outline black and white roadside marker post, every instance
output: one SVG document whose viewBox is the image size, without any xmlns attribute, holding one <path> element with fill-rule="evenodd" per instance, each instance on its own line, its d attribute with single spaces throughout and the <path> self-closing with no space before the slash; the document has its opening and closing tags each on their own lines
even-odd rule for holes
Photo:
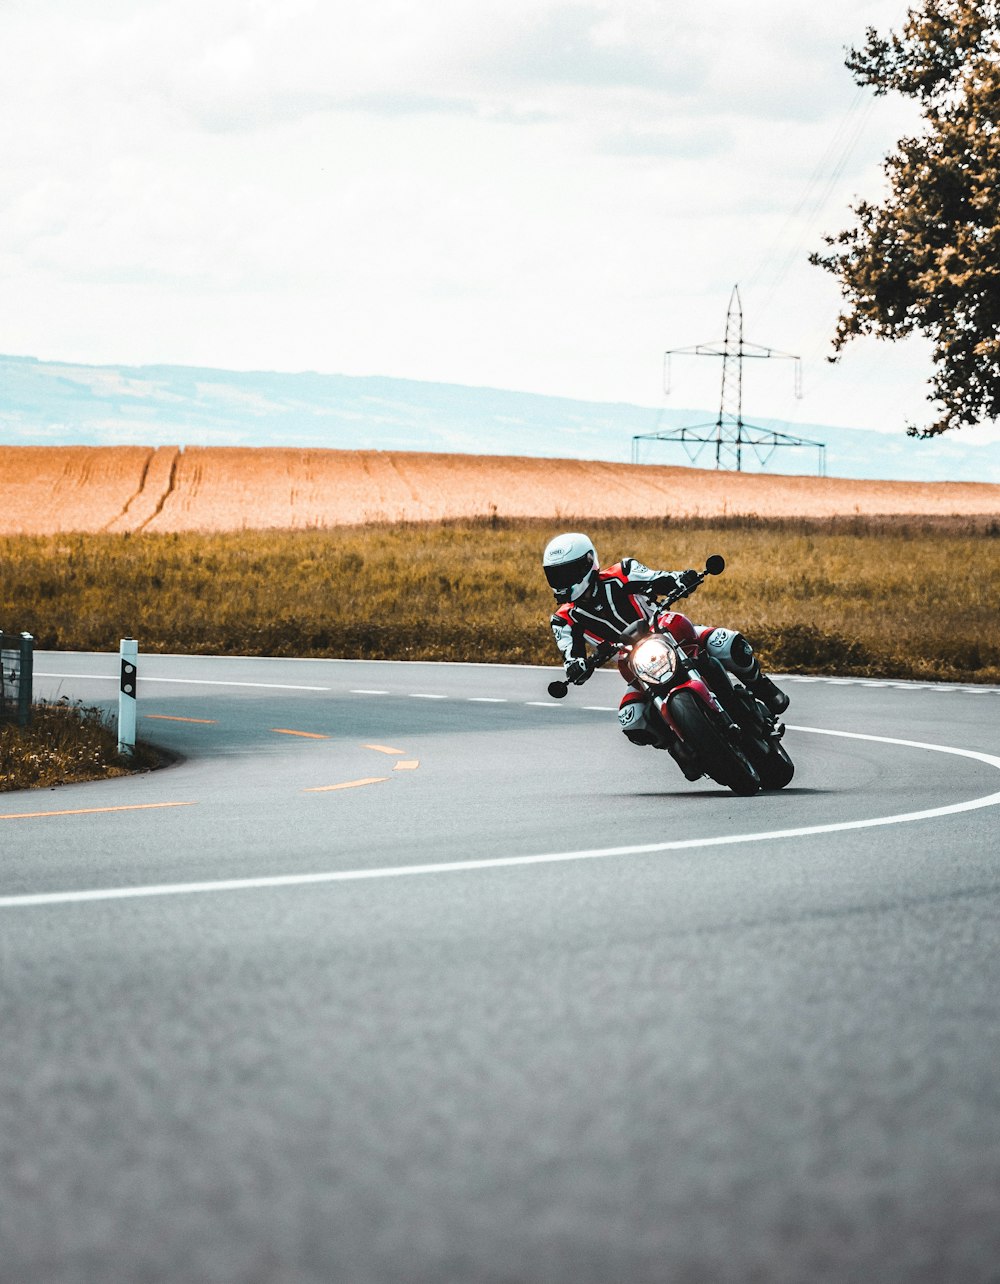
<svg viewBox="0 0 1000 1284">
<path fill-rule="evenodd" d="M 126 638 L 120 641 L 121 670 L 118 721 L 118 752 L 129 757 L 134 753 L 136 737 L 137 711 L 137 667 L 138 645 L 136 639 Z"/>
</svg>

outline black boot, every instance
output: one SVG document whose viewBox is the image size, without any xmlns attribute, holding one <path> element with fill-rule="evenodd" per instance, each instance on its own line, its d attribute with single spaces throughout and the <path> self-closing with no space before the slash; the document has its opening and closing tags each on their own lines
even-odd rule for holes
<svg viewBox="0 0 1000 1284">
<path fill-rule="evenodd" d="M 776 716 L 785 712 L 790 704 L 789 697 L 768 677 L 761 672 L 756 679 L 747 684 L 755 697 L 763 702 L 770 712 Z"/>
</svg>

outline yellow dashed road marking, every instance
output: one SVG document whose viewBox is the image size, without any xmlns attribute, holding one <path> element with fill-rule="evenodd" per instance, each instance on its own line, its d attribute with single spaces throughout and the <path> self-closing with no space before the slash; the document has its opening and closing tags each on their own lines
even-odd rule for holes
<svg viewBox="0 0 1000 1284">
<path fill-rule="evenodd" d="M 330 738 L 328 735 L 297 730 L 278 728 L 271 728 L 272 732 L 286 735 L 317 739 L 326 739 Z"/>
<path fill-rule="evenodd" d="M 217 720 L 186 717 L 171 715 L 143 714 L 144 718 L 160 720 L 169 720 L 189 723 L 208 724 L 216 724 Z"/>
<path fill-rule="evenodd" d="M 395 747 L 376 744 L 364 744 L 363 748 L 400 758 L 394 765 L 394 770 L 414 770 L 419 767 L 419 760 L 402 758 L 406 751 Z M 389 777 L 371 777 L 339 783 L 324 786 L 305 788 L 302 792 L 327 792 L 360 787 L 377 783 L 384 783 Z M 304 734 L 302 733 L 288 733 L 292 734 Z"/>
<path fill-rule="evenodd" d="M 107 813 L 192 806 L 194 802 L 163 802 L 154 803 L 88 808 L 42 811 L 27 813 L 20 813 L 0 814 L 0 820 L 30 818 Z"/>
<path fill-rule="evenodd" d="M 359 787 L 377 783 L 381 783 L 389 778 L 381 777 L 379 778 L 367 778 L 319 787 L 305 788 L 303 792 L 326 792 Z"/>
</svg>

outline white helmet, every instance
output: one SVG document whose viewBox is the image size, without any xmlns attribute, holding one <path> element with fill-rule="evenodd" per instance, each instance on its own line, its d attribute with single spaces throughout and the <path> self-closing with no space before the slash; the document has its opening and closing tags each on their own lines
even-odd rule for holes
<svg viewBox="0 0 1000 1284">
<path fill-rule="evenodd" d="M 599 569 L 599 562 L 595 548 L 589 537 L 581 533 L 566 533 L 557 536 L 548 543 L 543 555 L 543 567 L 546 578 L 555 595 L 557 603 L 576 602 L 589 588 Z"/>
</svg>

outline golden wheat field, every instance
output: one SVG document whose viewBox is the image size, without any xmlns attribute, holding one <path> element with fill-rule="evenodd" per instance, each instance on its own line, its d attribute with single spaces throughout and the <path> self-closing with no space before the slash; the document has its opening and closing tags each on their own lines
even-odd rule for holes
<svg viewBox="0 0 1000 1284">
<path fill-rule="evenodd" d="M 268 448 L 149 448 L 129 447 L 6 447 L 0 467 L 0 534 L 45 534 L 63 532 L 159 533 L 281 529 L 319 529 L 370 523 L 434 521 L 483 517 L 524 518 L 680 518 L 751 515 L 766 518 L 892 515 L 963 516 L 1000 514 L 1000 485 L 983 483 L 914 483 L 732 473 L 689 468 L 590 461 L 426 453 Z"/>
</svg>

